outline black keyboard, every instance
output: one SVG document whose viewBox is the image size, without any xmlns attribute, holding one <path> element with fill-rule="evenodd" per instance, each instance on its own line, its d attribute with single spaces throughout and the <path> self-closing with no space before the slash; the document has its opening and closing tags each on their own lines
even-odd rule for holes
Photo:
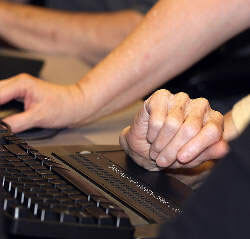
<svg viewBox="0 0 250 239">
<path fill-rule="evenodd" d="M 68 154 L 63 153 L 58 149 L 49 153 L 43 153 L 32 147 L 24 140 L 11 133 L 7 125 L 0 121 L 0 237 L 5 234 L 9 237 L 20 238 L 65 238 L 73 239 L 82 237 L 95 239 L 101 238 L 117 239 L 148 238 L 140 235 L 147 235 L 152 228 L 156 231 L 153 235 L 157 235 L 158 226 L 167 220 L 171 220 L 182 212 L 181 207 L 182 202 L 191 193 L 189 188 L 175 179 L 169 177 L 163 172 L 151 173 L 136 165 L 132 160 L 127 160 L 125 152 L 114 152 L 95 150 L 74 151 Z M 97 145 L 92 149 L 98 149 Z"/>
<path fill-rule="evenodd" d="M 129 218 L 122 208 L 112 202 L 102 194 L 96 190 L 92 189 L 88 186 L 81 185 L 80 189 L 68 181 L 65 176 L 69 170 L 65 168 L 51 158 L 41 154 L 35 149 L 29 146 L 26 142 L 12 134 L 11 135 L 5 127 L 1 127 L 0 130 L 1 143 L 0 148 L 0 177 L 1 181 L 0 194 L 1 217 L 4 222 L 4 229 L 7 234 L 30 237 L 51 238 L 79 238 L 84 235 L 84 238 L 132 238 L 134 229 L 130 222 Z"/>
</svg>

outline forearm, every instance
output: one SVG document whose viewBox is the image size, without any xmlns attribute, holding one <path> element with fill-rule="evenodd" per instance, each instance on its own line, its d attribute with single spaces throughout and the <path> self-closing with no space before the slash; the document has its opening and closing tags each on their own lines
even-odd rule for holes
<svg viewBox="0 0 250 239">
<path fill-rule="evenodd" d="M 86 100 L 86 110 L 83 114 L 88 117 L 97 112 L 107 105 L 114 105 L 118 108 L 144 95 L 150 90 L 180 73 L 228 39 L 240 32 L 249 27 L 249 1 L 239 1 L 235 0 L 225 1 L 212 0 L 207 2 L 196 0 L 192 4 L 187 0 L 173 1 L 175 0 L 162 0 L 152 9 L 132 34 L 114 51 L 82 79 L 79 83 Z M 120 98 L 125 94 L 129 97 L 119 106 L 110 102 Z M 90 103 L 92 107 L 87 107 Z M 138 83 L 140 87 L 136 88 Z"/>
<path fill-rule="evenodd" d="M 44 52 L 65 54 L 79 57 L 90 63 L 96 63 L 107 54 L 123 40 L 140 21 L 142 17 L 140 14 L 134 11 L 124 11 L 113 13 L 95 13 L 91 14 L 85 13 L 73 13 L 46 9 L 31 6 L 0 2 L 0 36 L 7 40 L 16 46 L 27 49 L 36 50 Z"/>
<path fill-rule="evenodd" d="M 110 114 L 111 113 L 118 111 L 127 106 L 135 102 L 136 100 L 141 99 L 147 94 L 151 93 L 152 86 L 151 77 L 146 77 L 148 78 L 137 82 L 132 86 L 126 90 L 122 91 L 122 92 L 107 103 L 96 112 L 89 117 L 87 118 L 84 117 L 82 122 L 80 123 L 88 123 L 93 121 L 99 118 Z M 159 85 L 155 85 L 156 88 Z"/>
</svg>

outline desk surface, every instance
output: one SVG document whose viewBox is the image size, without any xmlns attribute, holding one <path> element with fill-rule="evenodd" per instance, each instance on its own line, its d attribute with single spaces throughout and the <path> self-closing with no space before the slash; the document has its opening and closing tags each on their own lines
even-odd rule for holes
<svg viewBox="0 0 250 239">
<path fill-rule="evenodd" d="M 34 146 L 72 145 L 96 144 L 101 145 L 119 145 L 119 136 L 120 132 L 124 127 L 128 126 L 136 113 L 142 105 L 142 101 L 135 102 L 136 103 L 117 113 L 110 115 L 95 122 L 78 128 L 70 129 L 63 129 L 59 134 L 54 137 L 49 139 L 30 141 L 29 143 Z M 2 49 L 0 49 L 0 54 L 12 56 L 20 56 L 30 58 L 41 59 L 45 61 L 45 64 L 41 72 L 40 77 L 45 80 L 55 83 L 66 84 L 78 81 L 90 68 L 90 67 L 83 62 L 74 58 L 59 56 L 55 56 L 33 53 L 24 52 Z M 187 184 L 195 187 L 199 181 L 205 177 L 208 173 L 213 164 L 211 161 L 193 170 L 188 169 L 180 172 L 171 172 L 172 175 Z"/>
</svg>

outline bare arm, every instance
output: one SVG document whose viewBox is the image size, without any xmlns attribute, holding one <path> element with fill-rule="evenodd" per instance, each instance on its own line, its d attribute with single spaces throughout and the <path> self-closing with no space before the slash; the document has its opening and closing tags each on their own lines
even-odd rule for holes
<svg viewBox="0 0 250 239">
<path fill-rule="evenodd" d="M 83 118 L 86 119 L 87 114 L 90 116 L 86 121 L 92 121 L 96 116 L 96 111 L 101 116 L 126 105 L 143 96 L 148 92 L 164 82 L 169 80 L 189 67 L 194 63 L 224 42 L 245 29 L 249 27 L 250 19 L 250 6 L 249 1 L 227 0 L 214 0 L 206 1 L 194 0 L 191 5 L 189 0 L 161 0 L 146 16 L 142 22 L 128 38 L 85 77 L 79 83 L 87 103 L 91 102 L 92 106 L 87 112 L 85 110 Z"/>
<path fill-rule="evenodd" d="M 79 57 L 90 63 L 96 63 L 105 56 L 123 40 L 140 21 L 142 17 L 140 13 L 130 10 L 111 13 L 73 13 L 62 11 L 51 10 L 43 8 L 4 2 L 0 1 L 0 36 L 18 47 L 28 49 L 52 53 L 58 53 L 71 55 Z"/>
<path fill-rule="evenodd" d="M 131 34 L 110 54 L 74 86 L 70 86 L 68 90 L 59 86 L 49 85 L 25 75 L 15 77 L 9 81 L 0 82 L 0 105 L 14 98 L 23 98 L 25 105 L 25 114 L 19 114 L 6 118 L 6 122 L 10 124 L 14 132 L 18 132 L 34 126 L 47 127 L 63 127 L 82 122 L 89 122 L 99 117 L 119 109 L 138 99 L 157 86 L 180 73 L 228 39 L 249 27 L 250 19 L 250 0 L 193 0 L 191 5 L 189 0 L 160 0 Z M 54 102 L 50 109 L 43 104 L 49 100 Z M 33 117 L 33 111 L 39 111 L 39 119 Z M 56 91 L 54 95 L 60 95 L 61 101 L 54 98 L 52 91 Z"/>
</svg>

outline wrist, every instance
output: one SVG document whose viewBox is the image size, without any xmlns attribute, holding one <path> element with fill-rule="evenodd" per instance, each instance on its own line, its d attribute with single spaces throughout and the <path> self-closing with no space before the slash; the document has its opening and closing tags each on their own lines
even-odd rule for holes
<svg viewBox="0 0 250 239">
<path fill-rule="evenodd" d="M 87 111 L 88 107 L 86 107 L 86 103 L 84 90 L 80 87 L 79 83 L 75 83 L 75 84 L 70 85 L 68 89 L 69 91 L 70 96 L 71 104 L 69 107 L 71 108 L 73 117 L 72 124 L 69 126 L 72 127 L 79 125 L 81 122 L 85 121 L 84 120 L 87 116 Z"/>
</svg>

